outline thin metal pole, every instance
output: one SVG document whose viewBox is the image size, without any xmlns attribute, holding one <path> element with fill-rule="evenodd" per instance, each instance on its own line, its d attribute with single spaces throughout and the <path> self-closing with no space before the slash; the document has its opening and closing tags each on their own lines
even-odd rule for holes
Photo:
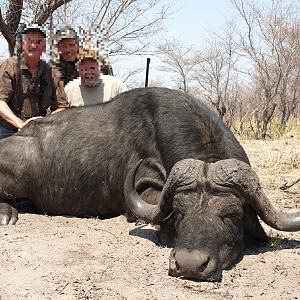
<svg viewBox="0 0 300 300">
<path fill-rule="evenodd" d="M 147 61 L 146 74 L 145 87 L 148 87 L 148 82 L 149 70 L 150 60 L 152 59 L 148 58 L 147 57 Z"/>
</svg>

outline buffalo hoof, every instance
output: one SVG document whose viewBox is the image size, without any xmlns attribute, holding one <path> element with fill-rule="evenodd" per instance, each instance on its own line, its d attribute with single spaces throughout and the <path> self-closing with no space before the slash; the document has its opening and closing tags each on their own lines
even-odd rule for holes
<svg viewBox="0 0 300 300">
<path fill-rule="evenodd" d="M 211 257 L 207 252 L 200 250 L 191 250 L 183 249 L 177 250 L 173 249 L 170 254 L 169 267 L 169 275 L 174 277 L 178 277 L 190 279 L 197 279 L 203 281 L 221 281 L 222 277 L 222 268 L 218 267 L 217 261 Z"/>
<path fill-rule="evenodd" d="M 18 219 L 18 211 L 13 207 L 6 203 L 0 203 L 0 226 L 9 225 L 7 224 L 15 225 Z"/>
</svg>

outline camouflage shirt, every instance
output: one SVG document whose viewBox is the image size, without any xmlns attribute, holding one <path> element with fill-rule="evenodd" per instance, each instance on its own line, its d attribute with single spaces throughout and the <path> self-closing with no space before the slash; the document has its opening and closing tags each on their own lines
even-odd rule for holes
<svg viewBox="0 0 300 300">
<path fill-rule="evenodd" d="M 69 82 L 79 77 L 79 73 L 77 69 L 76 62 L 70 62 L 65 60 L 62 56 L 63 55 L 56 53 L 58 54 L 54 54 L 51 60 L 53 65 L 58 69 L 61 74 L 61 79 L 63 82 L 64 86 L 66 86 L 68 82 Z"/>
</svg>

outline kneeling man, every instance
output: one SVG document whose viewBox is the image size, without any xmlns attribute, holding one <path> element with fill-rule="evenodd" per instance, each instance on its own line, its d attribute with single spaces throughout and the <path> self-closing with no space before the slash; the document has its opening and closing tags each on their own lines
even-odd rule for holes
<svg viewBox="0 0 300 300">
<path fill-rule="evenodd" d="M 70 82 L 66 85 L 65 89 L 70 107 L 78 106 L 91 105 L 97 104 L 108 101 L 115 96 L 128 90 L 121 80 L 113 76 L 101 74 L 100 70 L 101 66 L 100 58 L 96 51 L 88 48 L 89 49 L 80 49 L 78 56 L 79 72 L 79 78 Z"/>
<path fill-rule="evenodd" d="M 29 123 L 39 117 L 45 116 L 49 107 L 53 113 L 62 111 L 68 108 L 68 104 L 63 86 L 59 79 L 58 72 L 47 63 L 41 60 L 41 56 L 46 49 L 46 34 L 38 25 L 33 25 L 27 27 L 23 33 L 22 40 L 22 53 L 20 57 L 14 56 L 3 62 L 0 68 L 0 139 L 5 138 L 16 133 L 17 131 L 22 129 Z"/>
</svg>

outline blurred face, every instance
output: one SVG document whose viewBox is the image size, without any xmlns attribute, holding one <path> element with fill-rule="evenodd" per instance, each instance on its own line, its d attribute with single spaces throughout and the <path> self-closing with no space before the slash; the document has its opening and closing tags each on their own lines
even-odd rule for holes
<svg viewBox="0 0 300 300">
<path fill-rule="evenodd" d="M 29 32 L 24 35 L 22 42 L 22 47 L 25 57 L 27 61 L 39 61 L 43 52 L 46 50 L 46 45 L 45 40 L 43 35 L 37 32 Z"/>
<path fill-rule="evenodd" d="M 85 86 L 90 86 L 88 87 L 97 86 L 99 83 L 100 75 L 99 64 L 96 60 L 92 59 L 85 59 L 80 62 L 79 67 L 79 74 L 81 78 L 81 84 Z"/>
<path fill-rule="evenodd" d="M 79 45 L 78 40 L 76 43 L 75 39 L 71 38 L 65 38 L 67 39 L 62 39 L 58 44 L 57 46 L 58 50 L 62 55 L 65 60 L 71 62 L 76 60 L 78 51 L 79 49 Z"/>
</svg>

